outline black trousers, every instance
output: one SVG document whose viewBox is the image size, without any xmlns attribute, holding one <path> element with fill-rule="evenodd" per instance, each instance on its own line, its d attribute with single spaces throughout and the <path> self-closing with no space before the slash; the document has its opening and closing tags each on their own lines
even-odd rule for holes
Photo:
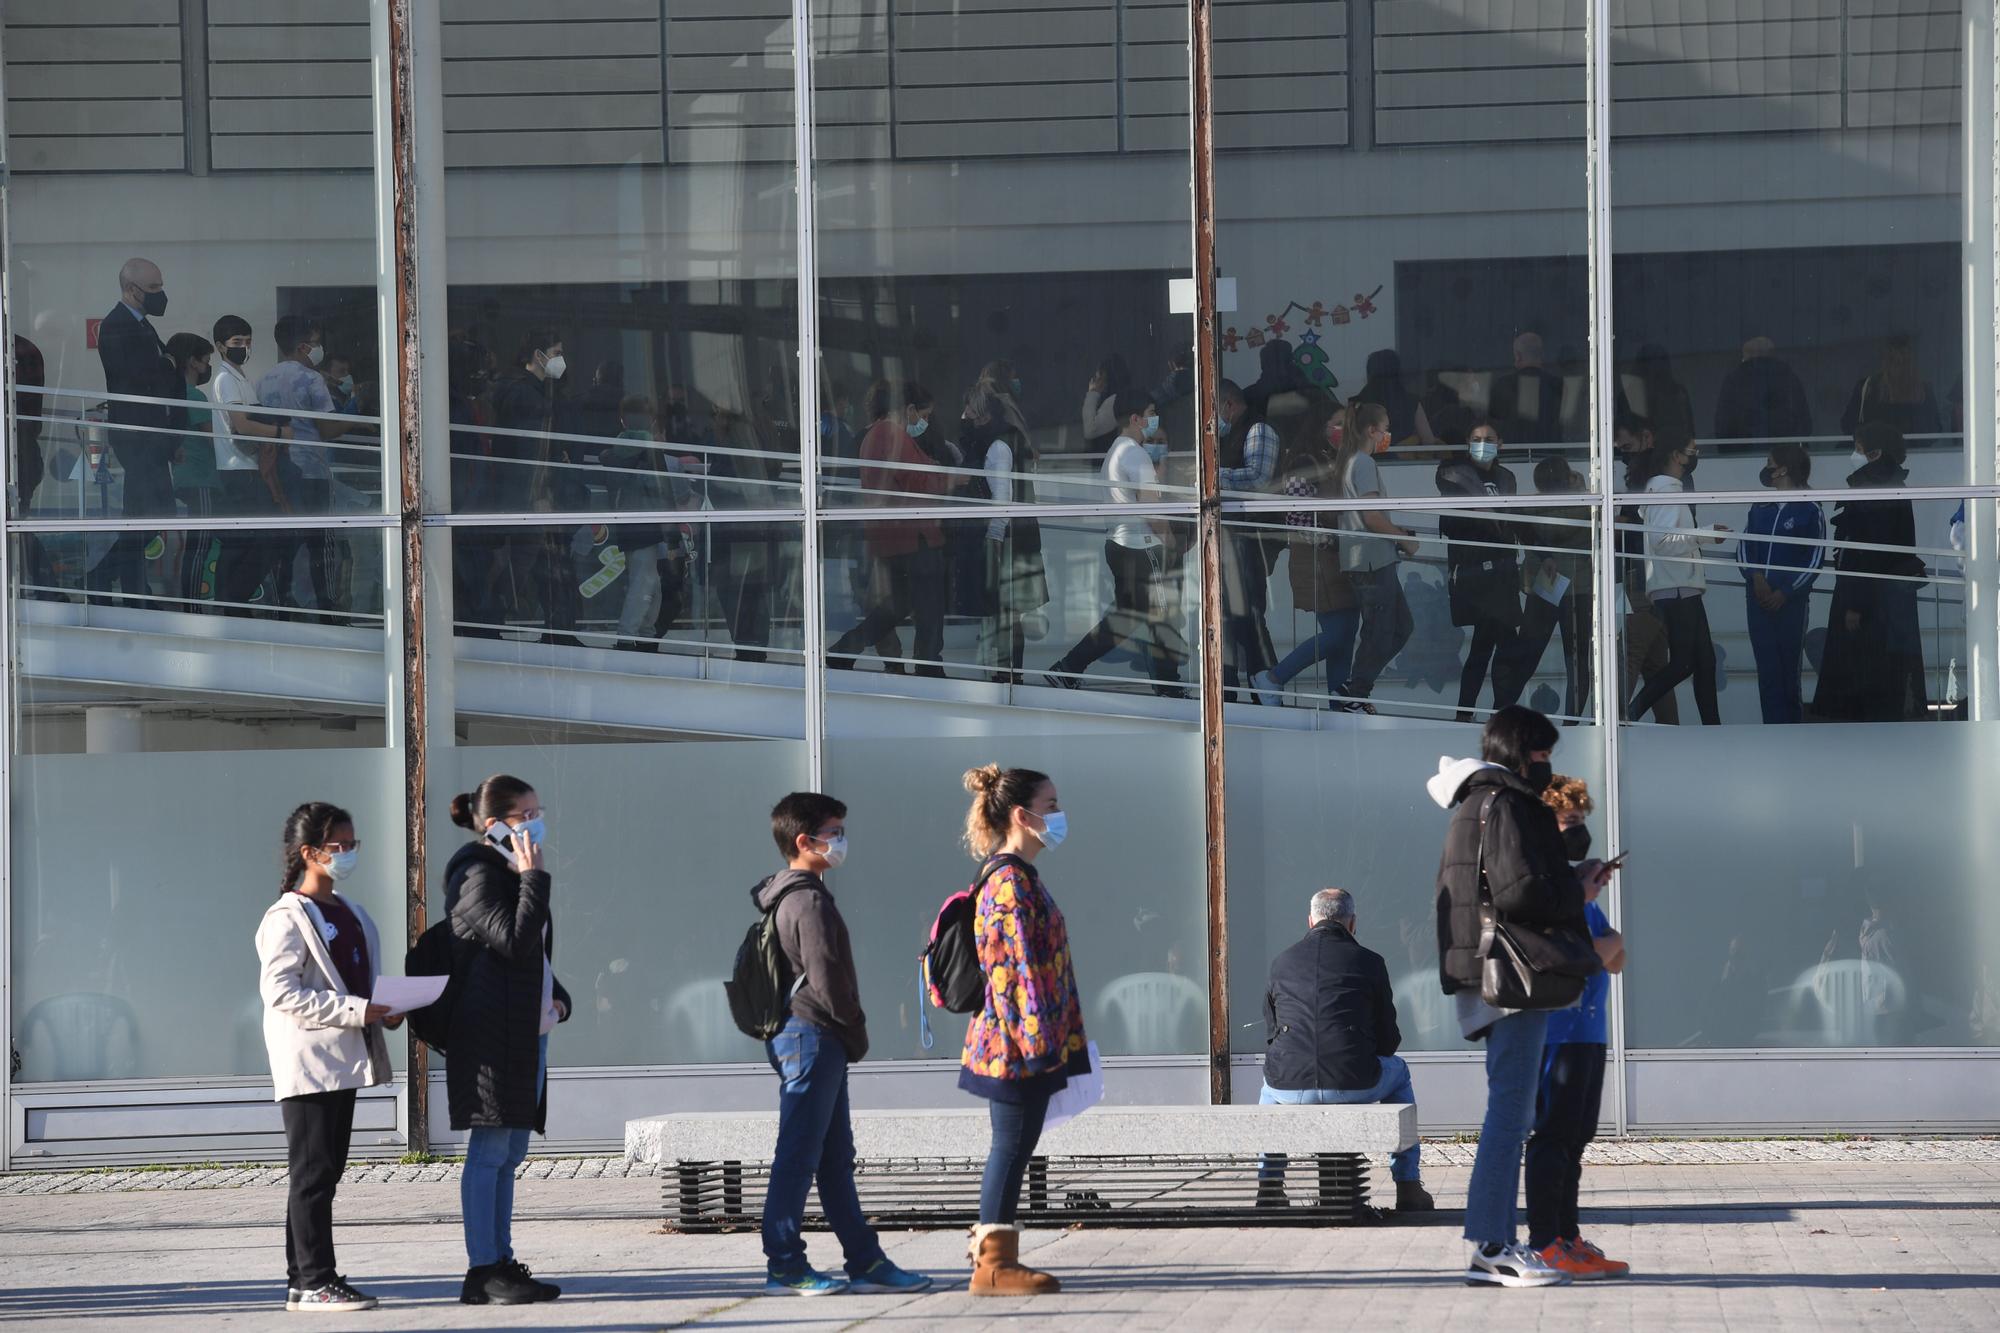
<svg viewBox="0 0 2000 1333">
<path fill-rule="evenodd" d="M 920 544 L 911 552 L 881 557 L 867 593 L 872 603 L 863 619 L 834 643 L 829 651 L 836 656 L 853 656 L 872 646 L 880 656 L 901 657 L 898 629 L 906 619 L 913 621 L 915 632 L 912 655 L 917 661 L 916 674 L 942 676 L 942 669 L 947 570 L 943 548 Z M 894 662 L 889 669 L 901 673 L 903 664 Z"/>
<path fill-rule="evenodd" d="M 1570 718 L 1581 717 L 1588 706 L 1592 683 L 1591 635 L 1594 598 L 1591 593 L 1571 590 L 1555 605 L 1532 593 L 1524 599 L 1523 618 L 1507 664 L 1498 660 L 1493 664 L 1494 701 L 1495 709 L 1519 702 L 1557 628 L 1561 630 L 1566 677 L 1563 710 Z"/>
<path fill-rule="evenodd" d="M 1557 1239 L 1574 1239 L 1580 1235 L 1579 1198 L 1582 1156 L 1598 1125 L 1607 1048 L 1597 1043 L 1565 1043 L 1545 1048 L 1533 1131 L 1526 1147 L 1525 1168 L 1529 1246 L 1540 1250 Z"/>
<path fill-rule="evenodd" d="M 1654 607 L 1666 628 L 1670 660 L 1665 670 L 1647 680 L 1627 711 L 1628 720 L 1638 721 L 1664 696 L 1672 693 L 1682 681 L 1691 679 L 1698 711 L 1704 725 L 1719 725 L 1716 673 L 1717 661 L 1703 594 L 1689 597 L 1655 598 Z"/>
<path fill-rule="evenodd" d="M 266 606 L 279 605 L 278 545 L 269 531 L 232 529 L 224 531 L 219 564 L 217 598 L 223 602 L 249 603 L 261 587 L 267 590 Z M 254 470 L 226 470 L 219 473 L 222 503 L 218 512 L 232 516 L 267 516 L 275 513 L 275 505 L 261 474 Z M 241 609 L 233 609 L 230 614 L 242 614 Z"/>
<path fill-rule="evenodd" d="M 336 1187 L 347 1162 L 357 1095 L 353 1088 L 286 1098 L 280 1101 L 288 1147 L 288 1200 L 285 1232 L 289 1286 L 302 1290 L 314 1289 L 334 1280 L 337 1274 L 332 1229 L 332 1212 Z"/>
<path fill-rule="evenodd" d="M 1151 548 L 1129 548 L 1107 540 L 1104 554 L 1113 578 L 1112 607 L 1088 633 L 1053 666 L 1059 672 L 1080 673 L 1121 645 L 1129 642 L 1144 648 L 1153 680 L 1170 680 L 1175 672 L 1171 659 L 1162 651 L 1151 625 L 1151 581 L 1154 573 Z"/>
</svg>

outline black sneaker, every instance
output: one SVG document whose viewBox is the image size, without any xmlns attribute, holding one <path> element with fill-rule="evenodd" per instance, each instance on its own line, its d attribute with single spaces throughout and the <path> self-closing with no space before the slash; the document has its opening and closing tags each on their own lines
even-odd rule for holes
<svg viewBox="0 0 2000 1333">
<path fill-rule="evenodd" d="M 318 1288 L 298 1290 L 296 1304 L 288 1296 L 287 1309 L 302 1312 L 354 1312 L 374 1309 L 379 1304 L 377 1300 L 349 1286 L 344 1279 L 337 1277 L 332 1281 Z"/>
<path fill-rule="evenodd" d="M 526 1282 L 535 1292 L 533 1302 L 553 1301 L 561 1295 L 560 1286 L 533 1278 L 531 1270 L 516 1259 L 509 1258 L 501 1261 L 497 1267 L 508 1271 L 517 1278 Z"/>
<path fill-rule="evenodd" d="M 485 1264 L 465 1270 L 465 1285 L 459 1289 L 458 1300 L 461 1305 L 531 1305 L 541 1298 L 535 1294 L 538 1285 L 533 1278 L 517 1276 L 504 1262 L 494 1264 Z"/>
</svg>

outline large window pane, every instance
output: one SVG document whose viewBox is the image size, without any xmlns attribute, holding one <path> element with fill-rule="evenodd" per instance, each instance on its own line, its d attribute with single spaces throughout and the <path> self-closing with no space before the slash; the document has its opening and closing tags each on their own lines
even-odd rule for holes
<svg viewBox="0 0 2000 1333">
<path fill-rule="evenodd" d="M 78 520 L 232 514 L 299 517 L 383 506 L 370 5 L 348 0 L 309 7 L 215 0 L 204 6 L 157 0 L 78 6 L 33 1 L 9 6 L 5 18 L 9 315 L 15 367 L 13 513 Z M 100 575 L 128 594 L 190 595 L 185 579 L 148 571 L 136 557 L 150 535 L 133 534 L 108 547 Z M 352 610 L 336 589 L 316 584 L 308 603 L 325 612 Z M 241 403 L 245 411 L 211 413 L 214 402 Z"/>
<path fill-rule="evenodd" d="M 1947 485 L 1965 479 L 1963 305 L 1970 268 L 1962 248 L 1966 172 L 1990 185 L 1991 163 L 1966 163 L 1963 33 L 1992 16 L 1954 2 L 1750 3 L 1725 6 L 1671 1 L 1612 8 L 1612 117 L 1613 281 L 1619 409 L 1643 416 L 1667 445 L 1690 436 L 1713 440 L 1718 454 L 1756 458 L 1774 440 L 1806 441 L 1828 463 L 1845 453 L 1858 421 L 1888 421 L 1910 436 L 1912 484 Z M 1747 489 L 1755 484 L 1755 463 L 1746 470 L 1711 464 L 1700 487 Z"/>
</svg>

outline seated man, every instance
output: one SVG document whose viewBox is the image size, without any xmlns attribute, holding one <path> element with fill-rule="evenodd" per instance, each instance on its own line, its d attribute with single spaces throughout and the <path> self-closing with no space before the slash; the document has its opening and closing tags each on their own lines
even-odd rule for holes
<svg viewBox="0 0 2000 1333">
<path fill-rule="evenodd" d="M 1354 901 L 1348 891 L 1328 887 L 1312 896 L 1307 936 L 1274 958 L 1264 1003 L 1268 1032 L 1261 1103 L 1295 1105 L 1415 1103 L 1407 1062 L 1394 1055 L 1401 1042 L 1391 984 L 1383 957 L 1357 944 Z M 1398 1211 L 1429 1211 L 1435 1205 L 1419 1179 L 1419 1148 L 1414 1145 L 1391 1157 Z M 1284 1158 L 1271 1156 L 1260 1169 L 1259 1203 L 1281 1203 Z"/>
</svg>

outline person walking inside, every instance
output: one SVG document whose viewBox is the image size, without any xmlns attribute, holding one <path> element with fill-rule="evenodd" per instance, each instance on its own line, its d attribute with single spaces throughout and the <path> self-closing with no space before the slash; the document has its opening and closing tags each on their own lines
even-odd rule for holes
<svg viewBox="0 0 2000 1333">
<path fill-rule="evenodd" d="M 1471 627 L 1472 637 L 1460 683 L 1457 720 L 1469 723 L 1491 668 L 1495 708 L 1517 701 L 1518 691 L 1508 698 L 1508 675 L 1519 652 L 1517 638 L 1522 618 L 1518 526 L 1501 517 L 1482 517 L 1460 512 L 1439 515 L 1439 534 L 1446 539 L 1447 579 L 1452 625 Z M 1439 439 L 1453 451 L 1436 469 L 1435 482 L 1440 496 L 1488 497 L 1513 496 L 1519 488 L 1514 473 L 1499 461 L 1503 440 L 1490 420 L 1473 423 L 1461 408 L 1439 425 Z"/>
<path fill-rule="evenodd" d="M 1836 573 L 1822 663 L 1814 701 L 1814 715 L 1826 721 L 1910 721 L 1929 717 L 1917 591 L 1929 571 L 1915 552 L 1915 514 L 1911 500 L 1899 498 L 1847 499 L 1836 504 L 1832 519 Z M 1895 489 L 1908 484 L 1907 447 L 1900 430 L 1883 422 L 1868 422 L 1857 429 L 1846 482 L 1850 488 Z"/>
<path fill-rule="evenodd" d="M 1765 724 L 1796 724 L 1803 720 L 1801 665 L 1812 589 L 1825 558 L 1826 521 L 1820 506 L 1807 498 L 1758 503 L 1751 508 L 1737 554 L 1745 575 L 1746 625 L 1757 667 L 1762 715 Z M 1786 442 L 1772 446 L 1759 482 L 1779 492 L 1806 491 L 1811 473 L 1811 457 L 1802 443 Z"/>
<path fill-rule="evenodd" d="M 897 520 L 885 518 L 863 524 L 862 544 L 867 566 L 866 613 L 828 649 L 831 666 L 851 669 L 862 651 L 872 646 L 891 674 L 904 674 L 899 628 L 906 619 L 913 622 L 914 675 L 942 678 L 947 569 L 942 521 L 935 519 Z M 949 478 L 918 442 L 931 431 L 935 403 L 932 393 L 919 383 L 905 382 L 898 397 L 887 381 L 876 381 L 868 393 L 871 426 L 860 442 L 861 488 L 866 503 L 887 507 L 944 504 Z"/>
<path fill-rule="evenodd" d="M 287 1141 L 288 1187 L 285 1239 L 288 1280 L 286 1309 L 335 1312 L 373 1310 L 378 1301 L 350 1285 L 337 1271 L 331 1223 L 335 1191 L 347 1161 L 358 1090 L 390 1083 L 393 1075 L 383 1031 L 402 1022 L 370 1000 L 379 971 L 380 937 L 367 911 L 335 890 L 356 869 L 359 845 L 349 812 L 326 802 L 300 804 L 285 820 L 282 834 L 280 895 L 265 912 L 256 934 L 264 1042 Z"/>
<path fill-rule="evenodd" d="M 1485 917 L 1513 932 L 1538 935 L 1543 945 L 1562 950 L 1566 963 L 1587 973 L 1597 970 L 1595 955 L 1574 952 L 1587 937 L 1586 893 L 1609 877 L 1600 864 L 1583 880 L 1571 868 L 1556 817 L 1540 799 L 1552 778 L 1551 758 L 1560 731 L 1546 716 L 1518 704 L 1496 711 L 1484 727 L 1480 759 L 1442 760 L 1426 788 L 1437 805 L 1453 811 L 1439 867 L 1436 914 L 1442 989 L 1454 999 L 1461 1032 L 1468 1041 L 1485 1041 L 1487 1102 L 1467 1198 L 1463 1235 L 1473 1247 L 1464 1279 L 1471 1285 L 1535 1287 L 1568 1283 L 1570 1276 L 1518 1243 L 1518 1200 L 1523 1148 L 1533 1119 L 1548 1012 L 1541 1008 L 1506 1009 L 1487 1002 L 1483 990 Z"/>
<path fill-rule="evenodd" d="M 982 1178 L 978 1224 L 971 1235 L 971 1294 L 983 1296 L 1040 1295 L 1059 1291 L 1058 1278 L 1021 1265 L 1018 1207 L 1024 1176 L 1041 1134 L 1051 1098 L 1074 1077 L 1090 1073 L 1089 1057 L 1065 919 L 1035 869 L 1038 856 L 1064 842 L 1068 827 L 1053 780 L 1041 772 L 988 765 L 965 773 L 963 783 L 972 797 L 964 834 L 966 848 L 981 865 L 973 923 L 979 960 L 986 979 L 982 1007 L 969 1022 L 958 1086 L 988 1101 L 992 1140 Z"/>
<path fill-rule="evenodd" d="M 1313 665 L 1324 661 L 1328 694 L 1349 677 L 1360 616 L 1351 581 L 1341 568 L 1337 513 L 1298 509 L 1285 514 L 1289 550 L 1288 575 L 1295 610 L 1314 616 L 1315 634 L 1298 644 L 1268 672 L 1252 678 L 1257 697 L 1265 703 L 1284 703 L 1286 685 Z M 1281 489 L 1285 495 L 1303 500 L 1316 499 L 1332 484 L 1341 429 L 1339 411 L 1327 398 L 1316 399 L 1301 416 L 1281 462 Z"/>
<path fill-rule="evenodd" d="M 1623 939 L 1596 903 L 1603 883 L 1595 873 L 1602 862 L 1588 858 L 1592 842 L 1585 822 L 1594 804 L 1584 781 L 1557 774 L 1543 793 L 1543 803 L 1555 813 L 1567 855 L 1587 887 L 1585 911 L 1594 948 L 1605 970 L 1589 978 L 1577 1005 L 1550 1013 L 1545 1037 L 1533 1132 L 1526 1145 L 1525 1168 L 1529 1247 L 1546 1263 L 1580 1281 L 1630 1276 L 1630 1265 L 1607 1257 L 1600 1248 L 1580 1236 L 1579 1197 L 1583 1153 L 1598 1126 L 1608 1043 L 1606 1008 L 1610 974 L 1622 972 L 1626 963 Z"/>
<path fill-rule="evenodd" d="M 1376 710 L 1369 700 L 1381 672 L 1396 658 L 1414 631 L 1414 620 L 1402 588 L 1397 557 L 1414 557 L 1418 550 L 1414 532 L 1397 525 L 1384 510 L 1343 512 L 1344 533 L 1340 541 L 1342 569 L 1349 577 L 1361 615 L 1351 673 L 1339 691 L 1343 710 L 1373 714 Z M 1387 410 L 1372 403 L 1349 403 L 1333 468 L 1343 499 L 1381 498 L 1385 493 L 1373 455 L 1390 447 Z"/>
<path fill-rule="evenodd" d="M 787 868 L 753 886 L 749 894 L 758 911 L 773 916 L 777 936 L 795 984 L 789 997 L 790 1017 L 766 1045 L 767 1060 L 780 1078 L 779 1125 L 763 1212 L 762 1240 L 767 1262 L 765 1294 L 815 1296 L 846 1292 L 913 1293 L 929 1289 L 931 1278 L 900 1269 L 884 1255 L 877 1234 L 865 1218 L 854 1181 L 855 1156 L 847 1069 L 867 1055 L 868 1035 L 847 925 L 823 877 L 844 863 L 847 854 L 846 805 L 822 793 L 788 794 L 771 812 L 771 832 Z M 803 1226 L 807 1195 L 816 1182 L 826 1220 L 841 1242 L 847 1264 L 845 1279 L 819 1272 L 809 1264 Z"/>
<path fill-rule="evenodd" d="M 544 863 L 545 811 L 536 790 L 517 777 L 496 774 L 451 802 L 452 822 L 476 834 L 450 858 L 445 875 L 445 910 L 453 938 L 457 992 L 447 1027 L 447 1089 L 451 1128 L 469 1134 L 460 1189 L 468 1268 L 461 1290 L 461 1303 L 511 1305 L 555 1300 L 561 1288 L 538 1280 L 515 1257 L 511 1239 L 515 1170 L 526 1157 L 531 1131 L 546 1133 L 548 1035 L 571 1015 L 571 999 L 553 972 L 552 881 Z"/>
<path fill-rule="evenodd" d="M 1384 958 L 1357 942 L 1357 919 L 1352 895 L 1341 888 L 1326 888 L 1311 898 L 1308 933 L 1273 959 L 1263 1005 L 1268 1033 L 1260 1105 L 1415 1104 L 1408 1064 L 1396 1054 L 1401 1041 L 1392 986 Z M 1391 1156 L 1397 1211 L 1430 1211 L 1436 1206 L 1420 1180 L 1420 1149 L 1414 1145 Z M 1283 1156 L 1267 1156 L 1259 1171 L 1259 1204 L 1282 1202 Z"/>
<path fill-rule="evenodd" d="M 1665 626 L 1669 660 L 1664 670 L 1647 678 L 1627 709 L 1627 718 L 1636 722 L 1685 681 L 1691 680 L 1697 708 L 1704 725 L 1719 725 L 1717 660 L 1705 604 L 1706 578 L 1701 547 L 1722 542 L 1728 529 L 1717 524 L 1711 534 L 1698 529 L 1694 508 L 1679 499 L 1700 458 L 1698 440 L 1669 440 L 1655 446 L 1657 469 L 1644 485 L 1649 501 L 1640 509 L 1645 545 L 1645 592 Z"/>
</svg>

